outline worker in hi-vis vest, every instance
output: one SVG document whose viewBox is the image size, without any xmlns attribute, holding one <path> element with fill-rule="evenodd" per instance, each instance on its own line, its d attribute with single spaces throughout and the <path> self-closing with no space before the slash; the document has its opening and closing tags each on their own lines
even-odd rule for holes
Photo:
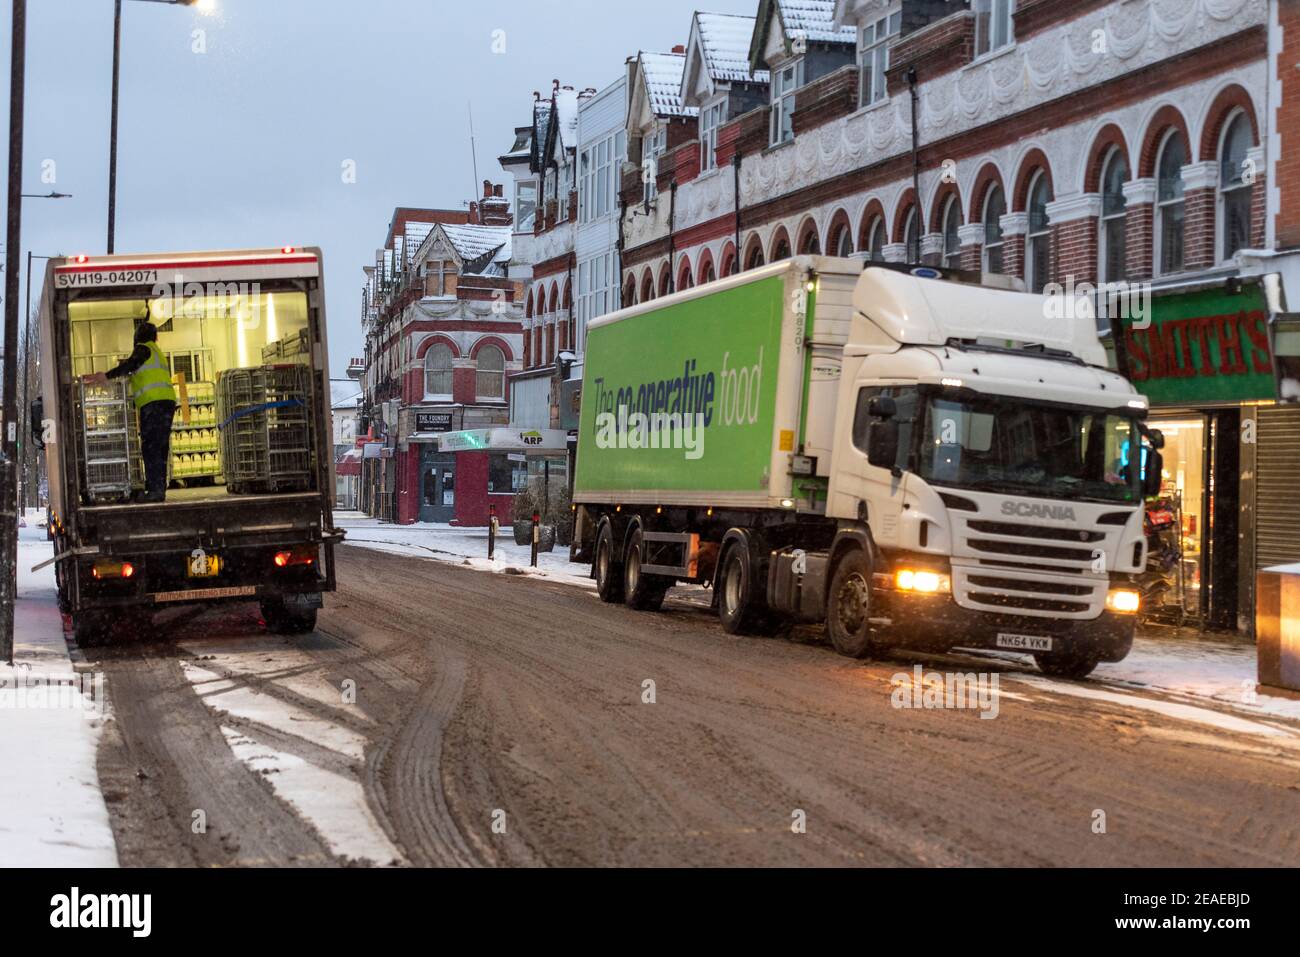
<svg viewBox="0 0 1300 957">
<path fill-rule="evenodd" d="M 135 347 L 131 355 L 107 373 L 97 373 L 84 377 L 87 383 L 103 384 L 110 380 L 129 376 L 130 391 L 139 414 L 139 433 L 146 480 L 145 494 L 137 501 L 164 502 L 168 480 L 168 469 L 173 421 L 177 406 L 177 396 L 171 381 L 170 368 L 157 343 L 158 330 L 151 322 L 144 322 L 137 329 L 134 337 Z"/>
</svg>

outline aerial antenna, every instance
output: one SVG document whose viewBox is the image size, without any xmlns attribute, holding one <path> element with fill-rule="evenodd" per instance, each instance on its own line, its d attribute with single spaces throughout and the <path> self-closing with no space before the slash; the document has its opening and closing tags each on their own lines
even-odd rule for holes
<svg viewBox="0 0 1300 957">
<path fill-rule="evenodd" d="M 472 101 L 467 101 L 471 149 L 474 178 L 474 188 L 471 192 L 471 202 L 476 201 L 479 195 L 479 191 L 481 187 L 478 176 L 477 163 L 476 146 L 472 110 Z"/>
</svg>

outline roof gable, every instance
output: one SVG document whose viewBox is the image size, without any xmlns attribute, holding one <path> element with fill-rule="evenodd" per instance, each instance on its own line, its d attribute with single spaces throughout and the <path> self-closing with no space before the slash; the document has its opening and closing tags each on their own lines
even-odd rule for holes
<svg viewBox="0 0 1300 957">
<path fill-rule="evenodd" d="M 780 41 L 789 53 L 789 43 L 800 36 L 808 43 L 842 44 L 856 44 L 856 29 L 851 26 L 839 26 L 836 17 L 836 0 L 760 0 L 755 26 L 749 49 L 750 69 L 760 70 L 774 48 L 774 41 Z M 778 32 L 773 35 L 774 25 Z"/>
</svg>

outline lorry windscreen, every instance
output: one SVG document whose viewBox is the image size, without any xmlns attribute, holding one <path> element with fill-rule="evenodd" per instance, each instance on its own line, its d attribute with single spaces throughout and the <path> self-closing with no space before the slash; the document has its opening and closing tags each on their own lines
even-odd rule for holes
<svg viewBox="0 0 1300 957">
<path fill-rule="evenodd" d="M 1107 411 L 1029 402 L 1019 398 L 986 396 L 956 398 L 923 393 L 923 424 L 916 441 L 917 473 L 927 481 L 937 485 L 1031 496 L 1135 505 L 1141 501 L 1140 470 L 1133 464 L 1140 455 L 1145 460 L 1136 418 Z"/>
</svg>

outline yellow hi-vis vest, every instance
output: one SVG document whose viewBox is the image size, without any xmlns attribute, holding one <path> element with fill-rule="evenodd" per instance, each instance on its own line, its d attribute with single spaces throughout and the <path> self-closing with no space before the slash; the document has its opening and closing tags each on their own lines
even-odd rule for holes
<svg viewBox="0 0 1300 957">
<path fill-rule="evenodd" d="M 140 409 L 147 404 L 157 401 L 177 401 L 177 395 L 171 383 L 170 369 L 156 342 L 146 343 L 151 357 L 128 379 L 136 408 Z"/>
</svg>

